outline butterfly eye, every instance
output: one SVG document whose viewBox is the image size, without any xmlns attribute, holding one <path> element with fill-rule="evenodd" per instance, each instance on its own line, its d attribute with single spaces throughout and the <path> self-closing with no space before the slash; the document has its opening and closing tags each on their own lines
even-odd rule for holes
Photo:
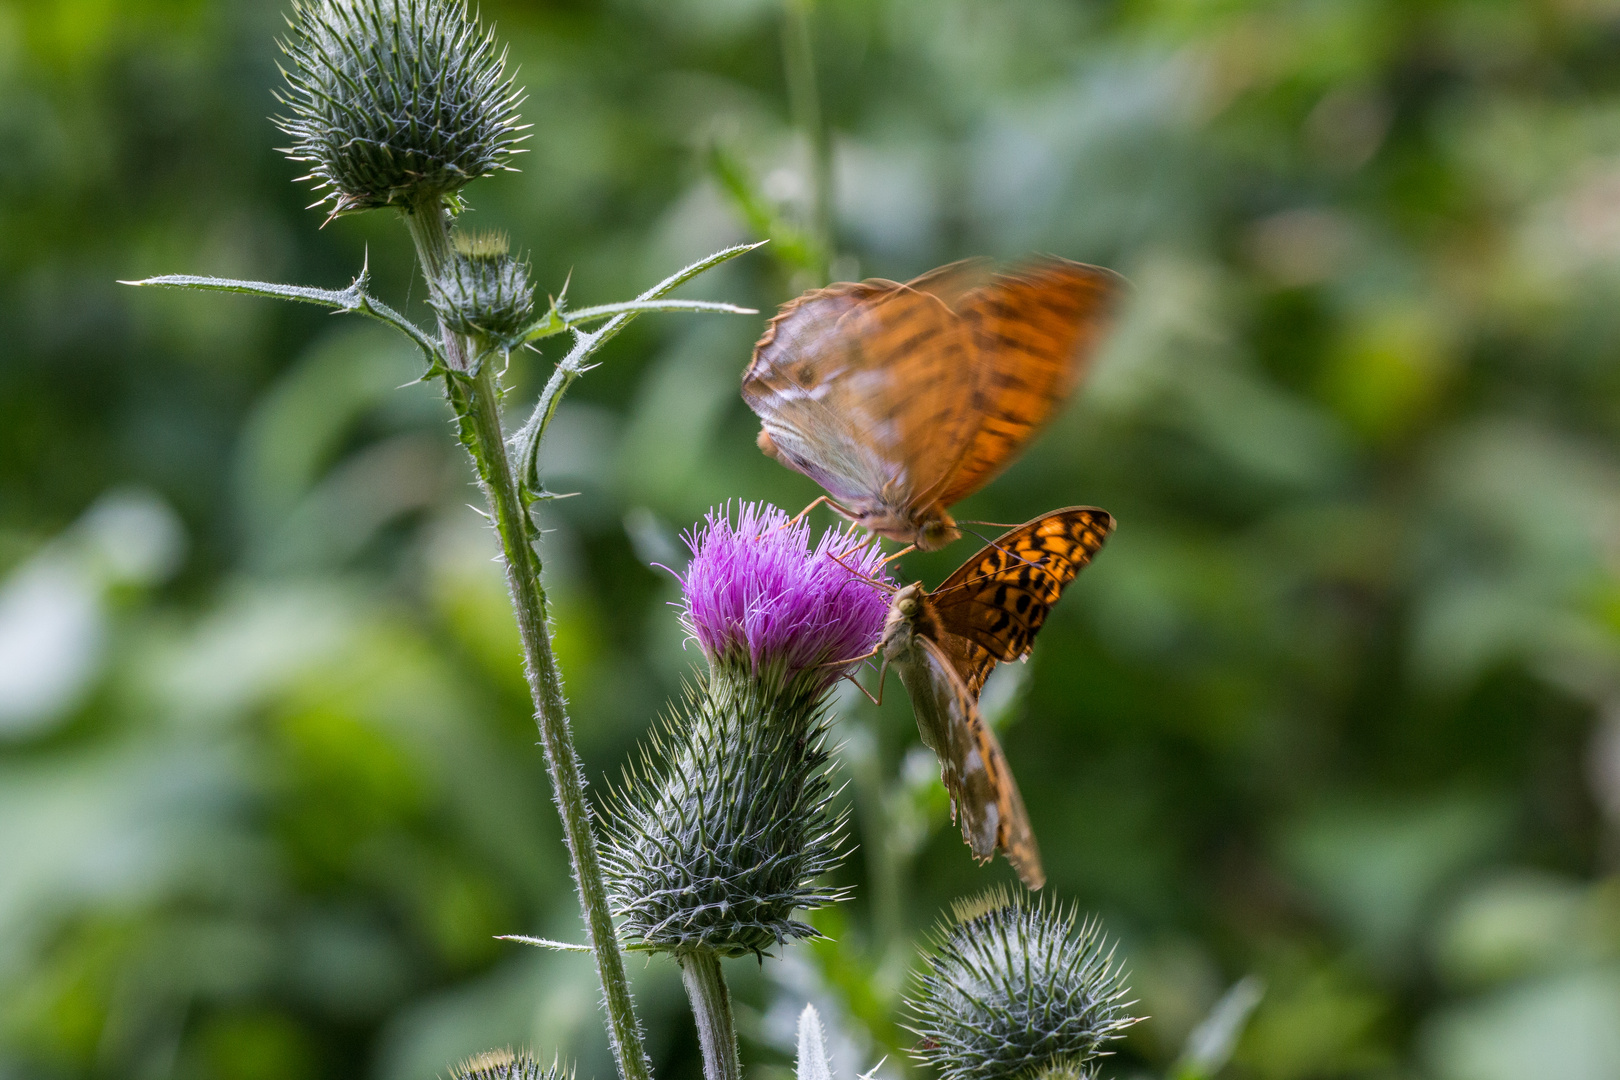
<svg viewBox="0 0 1620 1080">
<path fill-rule="evenodd" d="M 897 606 L 902 615 L 909 617 L 915 614 L 917 610 L 917 604 L 915 599 L 909 597 L 899 601 Z"/>
</svg>

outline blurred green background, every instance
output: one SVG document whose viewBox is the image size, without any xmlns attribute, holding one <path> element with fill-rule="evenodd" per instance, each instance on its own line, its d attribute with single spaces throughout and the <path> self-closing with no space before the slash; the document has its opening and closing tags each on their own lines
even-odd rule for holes
<svg viewBox="0 0 1620 1080">
<path fill-rule="evenodd" d="M 960 255 L 1049 251 L 1118 268 L 1135 283 L 1128 312 L 1081 395 L 1025 459 L 958 514 L 1014 522 L 1062 504 L 1104 505 L 1121 526 L 1045 628 L 1034 657 L 986 691 L 1046 855 L 1050 894 L 1106 919 L 1145 1015 L 1103 1073 L 1161 1076 L 1224 987 L 1254 972 L 1268 988 L 1225 1076 L 1600 1080 L 1620 1072 L 1620 104 L 1620 5 L 1611 0 L 1125 0 L 820 0 L 810 18 L 832 147 L 838 276 L 908 277 Z M 270 123 L 281 12 L 270 0 L 0 0 L 0 1078 L 416 1079 L 507 1042 L 577 1060 L 582 1078 L 611 1076 L 589 959 L 493 941 L 498 933 L 582 939 L 497 566 L 446 411 L 409 348 L 370 325 L 260 300 L 130 290 L 114 280 L 180 271 L 343 286 L 368 258 L 383 297 L 424 312 L 405 233 L 387 213 L 322 223 Z M 739 162 L 783 221 L 805 220 L 808 158 L 783 79 L 781 0 L 483 0 L 520 69 L 534 134 L 520 168 L 469 188 L 470 224 L 510 229 L 543 286 L 585 304 L 618 300 L 751 230 L 711 167 L 714 149 Z M 544 554 L 580 749 L 600 790 L 694 663 L 670 608 L 681 533 L 710 506 L 738 496 L 803 506 L 814 487 L 759 455 L 737 381 L 765 317 L 644 317 L 565 403 L 541 463 L 551 490 L 583 493 L 545 508 Z M 894 1001 L 921 935 L 949 901 L 1011 874 L 970 863 L 896 685 L 881 712 L 848 695 L 839 735 L 860 848 L 842 873 L 857 899 L 818 918 L 838 941 L 730 966 L 750 1068 L 765 1078 L 789 1061 L 793 1015 L 810 999 L 834 1025 L 838 1071 L 907 1075 Z M 631 962 L 659 1076 L 697 1076 L 696 1042 L 672 963 Z M 707 276 L 687 293 L 774 309 L 798 284 L 768 248 Z M 548 359 L 514 358 L 515 410 L 534 396 Z M 906 566 L 936 582 L 971 546 Z"/>
</svg>

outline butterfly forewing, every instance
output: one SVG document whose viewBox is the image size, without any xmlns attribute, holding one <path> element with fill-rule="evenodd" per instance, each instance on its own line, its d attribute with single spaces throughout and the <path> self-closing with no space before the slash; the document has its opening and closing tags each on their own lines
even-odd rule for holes
<svg viewBox="0 0 1620 1080">
<path fill-rule="evenodd" d="M 1097 508 L 1077 507 L 1052 512 L 1007 532 L 966 562 L 929 596 L 943 630 L 984 650 L 994 660 L 1011 661 L 1027 655 L 1044 620 L 1062 592 L 1101 547 L 1115 524 L 1111 515 Z M 984 660 L 965 650 L 947 650 L 963 653 L 972 666 L 958 669 L 965 683 L 982 682 L 988 675 Z"/>
<path fill-rule="evenodd" d="M 964 297 L 958 308 L 980 356 L 973 411 L 980 424 L 963 450 L 940 500 L 949 506 L 982 487 L 1009 464 L 1073 391 L 1109 322 L 1119 290 L 1119 277 L 1108 270 L 1055 258 L 1043 258 L 1012 274 L 996 275 L 990 284 Z"/>
<path fill-rule="evenodd" d="M 786 306 L 768 328 L 743 379 L 743 397 L 760 419 L 781 461 L 813 478 L 849 509 L 862 513 L 882 511 L 888 504 L 911 505 L 922 491 L 940 488 L 961 444 L 970 437 L 975 376 L 971 333 L 949 305 L 962 293 L 960 278 L 983 276 L 971 267 L 945 267 L 913 286 L 878 280 L 833 286 L 808 293 Z"/>
<path fill-rule="evenodd" d="M 784 306 L 759 342 L 744 378 L 743 397 L 762 421 L 761 445 L 785 464 L 813 478 L 852 516 L 883 536 L 933 549 L 954 538 L 947 507 L 985 484 L 1012 461 L 1075 386 L 1110 316 L 1118 279 L 1108 271 L 1047 257 L 1008 275 L 992 275 L 983 259 L 948 265 L 904 285 L 880 280 L 835 285 L 808 293 Z"/>
</svg>

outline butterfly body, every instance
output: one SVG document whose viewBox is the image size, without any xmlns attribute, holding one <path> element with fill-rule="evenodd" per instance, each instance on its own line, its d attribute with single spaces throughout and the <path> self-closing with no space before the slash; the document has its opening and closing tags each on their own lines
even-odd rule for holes
<svg viewBox="0 0 1620 1080">
<path fill-rule="evenodd" d="M 1108 323 L 1119 289 L 1118 276 L 1100 268 L 1047 256 L 997 274 L 984 259 L 949 264 L 906 284 L 876 279 L 813 290 L 784 305 L 757 344 L 743 381 L 742 396 L 762 422 L 758 443 L 764 452 L 821 484 L 838 511 L 876 534 L 933 551 L 961 537 L 948 508 L 989 482 L 1019 454 L 1077 384 Z"/>
<path fill-rule="evenodd" d="M 1028 888 L 1039 889 L 1045 881 L 1038 848 L 1018 786 L 998 741 L 978 710 L 978 697 L 995 664 L 1026 657 L 1053 603 L 1102 545 L 1114 524 L 1111 515 L 1095 508 L 1077 507 L 1052 512 L 1007 532 L 970 559 L 932 593 L 916 582 L 901 588 L 893 596 L 879 647 L 884 663 L 895 668 L 911 700 L 921 739 L 940 758 L 941 775 L 973 857 L 985 862 L 1001 849 Z"/>
</svg>

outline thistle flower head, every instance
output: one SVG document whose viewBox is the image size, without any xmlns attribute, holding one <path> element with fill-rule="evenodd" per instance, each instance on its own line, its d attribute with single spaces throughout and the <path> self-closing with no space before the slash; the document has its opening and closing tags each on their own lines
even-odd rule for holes
<svg viewBox="0 0 1620 1080">
<path fill-rule="evenodd" d="M 785 512 L 767 504 L 741 504 L 733 522 L 729 508 L 710 512 L 703 527 L 687 538 L 694 556 L 682 581 L 686 626 L 712 666 L 741 666 L 759 679 L 807 680 L 822 688 L 833 685 L 845 669 L 819 665 L 868 653 L 880 634 L 888 608 L 888 596 L 862 577 L 888 582 L 879 550 L 849 530 L 828 530 L 811 549 L 807 522 L 790 523 Z"/>
<path fill-rule="evenodd" d="M 288 36 L 281 44 L 290 62 L 284 73 L 288 88 L 276 97 L 290 115 L 275 118 L 278 126 L 293 139 L 288 158 L 310 165 L 310 175 L 335 214 L 391 205 L 410 208 L 452 195 L 471 180 L 505 167 L 522 138 L 517 109 L 523 98 L 505 72 L 505 55 L 462 0 L 293 0 Z"/>
<path fill-rule="evenodd" d="M 818 695 L 725 677 L 690 691 L 684 706 L 643 750 L 642 759 L 610 801 L 603 864 L 623 936 L 662 952 L 710 949 L 724 956 L 760 954 L 791 940 L 817 936 L 815 930 L 792 915 L 843 899 L 844 891 L 817 882 L 844 858 L 847 813 L 834 807 L 835 790 L 828 775 L 827 723 Z"/>
<path fill-rule="evenodd" d="M 527 326 L 534 312 L 533 290 L 529 283 L 527 265 L 509 255 L 506 237 L 498 233 L 459 233 L 454 237 L 452 256 L 431 284 L 429 302 L 442 322 L 455 333 L 507 343 Z"/>
<path fill-rule="evenodd" d="M 487 1051 L 465 1060 L 451 1069 L 451 1080 L 573 1080 L 572 1069 L 562 1067 L 555 1058 L 550 1067 L 542 1067 L 528 1051 L 516 1052 L 508 1048 Z"/>
<path fill-rule="evenodd" d="M 1016 900 L 995 891 L 973 904 L 958 906 L 955 919 L 940 929 L 934 950 L 907 1001 L 909 1028 L 923 1039 L 914 1057 L 937 1070 L 941 1080 L 1008 1080 L 1025 1077 L 1086 1077 L 1090 1061 L 1103 1053 L 1103 1046 L 1136 1020 L 1124 1014 L 1126 989 L 1095 921 L 1077 925 L 1075 912 L 1019 896 Z"/>
</svg>

